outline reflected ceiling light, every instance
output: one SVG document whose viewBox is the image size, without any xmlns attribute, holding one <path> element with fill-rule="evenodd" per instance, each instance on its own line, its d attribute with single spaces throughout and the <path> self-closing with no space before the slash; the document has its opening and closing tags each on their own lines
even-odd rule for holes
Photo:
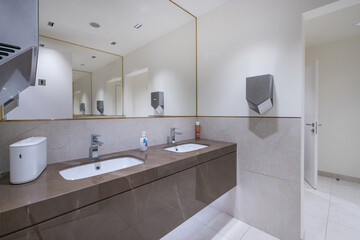
<svg viewBox="0 0 360 240">
<path fill-rule="evenodd" d="M 48 26 L 53 27 L 54 26 L 54 22 L 48 21 Z"/>
<path fill-rule="evenodd" d="M 95 22 L 91 22 L 90 25 L 91 26 L 95 28 L 100 28 L 100 24 L 99 24 Z"/>
<path fill-rule="evenodd" d="M 90 57 L 94 59 L 97 57 L 95 56 Z"/>
<path fill-rule="evenodd" d="M 142 27 L 142 25 L 141 24 L 137 24 L 133 27 L 136 29 L 138 29 Z"/>
<path fill-rule="evenodd" d="M 112 45 L 116 45 L 118 43 L 114 42 L 109 43 Z"/>
</svg>

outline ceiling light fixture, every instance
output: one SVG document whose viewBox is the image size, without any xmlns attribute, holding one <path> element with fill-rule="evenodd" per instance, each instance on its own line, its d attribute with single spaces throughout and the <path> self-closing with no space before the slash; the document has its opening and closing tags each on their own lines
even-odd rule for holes
<svg viewBox="0 0 360 240">
<path fill-rule="evenodd" d="M 114 42 L 109 43 L 112 45 L 116 45 L 118 43 Z"/>
<path fill-rule="evenodd" d="M 136 29 L 138 29 L 142 27 L 142 25 L 141 24 L 137 24 L 133 27 Z"/>
<path fill-rule="evenodd" d="M 95 28 L 100 28 L 100 24 L 99 24 L 95 22 L 91 22 L 90 25 L 91 26 Z"/>
<path fill-rule="evenodd" d="M 358 23 L 357 24 L 356 22 L 355 27 L 360 27 L 360 22 Z"/>
<path fill-rule="evenodd" d="M 48 26 L 53 27 L 54 26 L 54 22 L 48 21 Z"/>
</svg>

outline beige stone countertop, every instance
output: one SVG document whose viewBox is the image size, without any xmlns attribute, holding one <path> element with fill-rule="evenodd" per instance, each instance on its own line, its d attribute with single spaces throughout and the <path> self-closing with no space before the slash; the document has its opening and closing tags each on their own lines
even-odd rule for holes
<svg viewBox="0 0 360 240">
<path fill-rule="evenodd" d="M 202 139 L 200 140 L 190 140 L 178 142 L 177 144 L 190 143 L 196 143 L 208 145 L 209 147 L 186 153 L 176 153 L 164 150 L 164 147 L 170 146 L 165 144 L 149 147 L 147 152 L 140 152 L 138 149 L 103 155 L 99 157 L 99 161 L 124 156 L 132 156 L 144 160 L 144 164 L 137 165 L 132 167 L 92 177 L 76 180 L 65 180 L 59 173 L 59 171 L 68 168 L 94 162 L 87 158 L 67 161 L 48 165 L 42 174 L 35 180 L 29 183 L 18 185 L 11 185 L 8 174 L 0 180 L 0 237 L 6 235 L 23 228 L 28 227 L 66 213 L 102 200 L 145 184 L 170 175 L 216 158 L 236 151 L 236 144 Z"/>
</svg>

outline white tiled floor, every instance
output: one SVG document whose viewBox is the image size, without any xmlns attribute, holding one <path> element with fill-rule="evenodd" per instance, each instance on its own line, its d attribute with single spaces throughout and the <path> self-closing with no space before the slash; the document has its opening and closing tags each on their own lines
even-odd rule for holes
<svg viewBox="0 0 360 240">
<path fill-rule="evenodd" d="M 360 184 L 346 181 L 333 179 L 319 176 L 319 183 L 318 190 L 313 190 L 305 181 L 304 202 L 305 236 L 304 240 L 360 240 Z M 162 240 L 207 240 L 211 239 L 220 240 L 276 240 L 276 238 L 244 223 L 222 212 L 211 206 L 208 206 L 183 224 L 162 238 Z"/>
<path fill-rule="evenodd" d="M 305 240 L 360 240 L 360 184 L 342 180 L 338 181 L 334 179 L 319 176 L 319 183 L 318 190 L 314 190 L 305 181 L 304 202 L 305 236 Z"/>
<path fill-rule="evenodd" d="M 208 206 L 168 234 L 161 239 L 164 240 L 237 240 L 278 240 L 270 235 L 248 225 L 210 206 Z"/>
</svg>

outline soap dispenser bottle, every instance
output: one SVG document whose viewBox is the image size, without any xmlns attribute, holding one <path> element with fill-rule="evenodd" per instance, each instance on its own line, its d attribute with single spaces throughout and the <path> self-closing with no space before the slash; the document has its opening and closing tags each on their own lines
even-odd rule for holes
<svg viewBox="0 0 360 240">
<path fill-rule="evenodd" d="M 144 152 L 147 151 L 148 143 L 148 141 L 146 135 L 146 131 L 142 131 L 142 137 L 140 139 L 140 151 Z"/>
<path fill-rule="evenodd" d="M 195 138 L 196 140 L 200 139 L 200 123 L 198 119 L 195 124 Z"/>
</svg>

